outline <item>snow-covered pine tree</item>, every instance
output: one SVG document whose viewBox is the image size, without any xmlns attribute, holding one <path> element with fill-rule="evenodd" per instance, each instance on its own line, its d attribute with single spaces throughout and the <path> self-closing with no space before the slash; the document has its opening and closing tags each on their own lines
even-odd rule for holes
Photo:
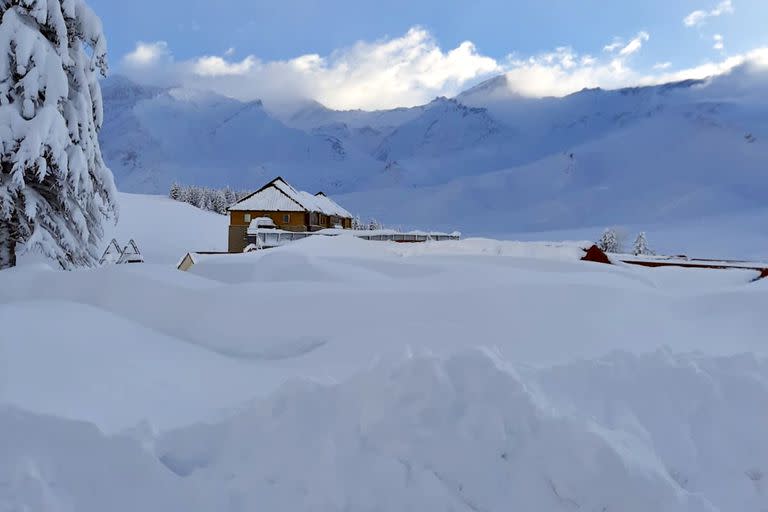
<svg viewBox="0 0 768 512">
<path fill-rule="evenodd" d="M 179 201 L 181 196 L 181 187 L 178 183 L 174 181 L 171 185 L 169 191 L 169 198 L 174 200 Z"/>
<path fill-rule="evenodd" d="M 204 196 L 203 192 L 201 188 L 196 186 L 189 186 L 187 189 L 187 197 L 186 202 L 193 206 L 200 208 L 204 203 Z"/>
<path fill-rule="evenodd" d="M 217 203 L 217 197 L 221 191 L 218 189 L 209 189 L 208 200 L 208 207 L 207 209 L 214 212 L 218 212 Z"/>
<path fill-rule="evenodd" d="M 181 202 L 189 202 L 189 187 L 184 185 L 179 185 L 179 195 L 177 200 Z"/>
<path fill-rule="evenodd" d="M 597 244 L 599 248 L 606 252 L 616 253 L 621 252 L 621 245 L 618 233 L 613 229 L 605 229 L 601 236 L 601 237 Z"/>
<path fill-rule="evenodd" d="M 218 213 L 223 215 L 227 213 L 227 207 L 229 206 L 226 199 L 224 190 L 214 190 L 212 198 L 212 208 L 214 212 Z"/>
<path fill-rule="evenodd" d="M 637 256 L 640 255 L 652 255 L 653 251 L 649 248 L 645 232 L 640 232 L 637 237 L 633 245 L 633 254 Z"/>
<path fill-rule="evenodd" d="M 215 190 L 204 186 L 203 191 L 203 203 L 201 208 L 208 211 L 215 211 L 214 204 L 214 199 Z"/>
<path fill-rule="evenodd" d="M 199 202 L 197 206 L 201 209 L 206 210 L 211 210 L 211 189 L 204 187 L 200 187 L 201 194 Z"/>
<path fill-rule="evenodd" d="M 116 193 L 112 174 L 103 162 L 97 136 L 103 121 L 102 98 L 97 74 L 107 74 L 106 43 L 100 20 L 83 0 L 0 0 L 0 158 L 0 269 L 15 266 L 17 251 L 39 251 L 57 261 L 64 268 L 94 265 L 98 260 L 104 222 L 117 216 Z"/>
<path fill-rule="evenodd" d="M 237 202 L 237 196 L 235 192 L 231 188 L 227 186 L 224 190 L 225 199 L 227 204 L 228 207 L 236 202 Z"/>
</svg>

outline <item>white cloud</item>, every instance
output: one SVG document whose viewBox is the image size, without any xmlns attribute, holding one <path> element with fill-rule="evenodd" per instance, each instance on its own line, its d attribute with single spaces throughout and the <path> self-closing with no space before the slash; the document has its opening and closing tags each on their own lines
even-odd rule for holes
<svg viewBox="0 0 768 512">
<path fill-rule="evenodd" d="M 714 9 L 710 12 L 710 16 L 719 16 L 726 13 L 734 13 L 734 8 L 731 0 L 724 0 Z"/>
<path fill-rule="evenodd" d="M 224 52 L 224 56 L 230 56 L 234 55 L 235 51 L 236 51 L 234 47 L 230 47 Z"/>
<path fill-rule="evenodd" d="M 253 56 L 249 56 L 238 62 L 230 62 L 221 57 L 215 56 L 205 56 L 196 60 L 193 65 L 194 73 L 200 76 L 206 77 L 227 76 L 239 76 L 246 75 L 256 64 L 256 60 Z"/>
<path fill-rule="evenodd" d="M 572 48 L 559 48 L 552 52 L 522 60 L 518 59 L 510 59 L 506 66 L 507 83 L 516 92 L 525 96 L 561 96 L 585 88 L 590 88 L 609 85 L 615 81 L 619 81 L 625 72 L 621 59 L 612 59 L 608 61 L 602 61 L 593 58 L 584 62 Z"/>
<path fill-rule="evenodd" d="M 694 11 L 684 18 L 683 22 L 686 27 L 694 27 L 702 25 L 708 18 L 714 17 L 718 17 L 724 14 L 731 14 L 735 11 L 732 0 L 722 0 L 716 7 L 709 11 L 699 10 Z"/>
<path fill-rule="evenodd" d="M 646 75 L 639 78 L 637 82 L 640 85 L 649 85 L 665 83 L 689 79 L 700 79 L 724 74 L 730 72 L 739 67 L 746 65 L 753 69 L 759 70 L 763 72 L 768 70 L 768 47 L 757 48 L 747 53 L 728 57 L 721 61 L 711 62 L 705 63 L 695 67 L 665 73 L 657 75 Z"/>
<path fill-rule="evenodd" d="M 124 60 L 128 65 L 137 67 L 154 65 L 161 60 L 170 56 L 170 52 L 166 41 L 148 42 L 138 42 L 135 49 L 124 57 Z"/>
<path fill-rule="evenodd" d="M 502 72 L 502 68 L 495 59 L 479 54 L 473 43 L 467 41 L 448 51 L 443 51 L 426 29 L 414 27 L 401 37 L 370 42 L 359 42 L 350 47 L 338 50 L 328 56 L 304 55 L 290 60 L 263 62 L 251 55 L 239 61 L 231 61 L 225 56 L 205 56 L 190 61 L 174 63 L 175 83 L 213 89 L 221 93 L 242 99 L 262 98 L 274 102 L 297 97 L 313 98 L 333 108 L 388 108 L 396 106 L 421 104 L 438 95 L 452 95 L 461 91 L 468 83 Z M 144 70 L 139 70 L 127 55 L 125 61 L 133 78 L 145 81 L 152 81 L 154 61 L 148 60 Z"/>
<path fill-rule="evenodd" d="M 720 34 L 715 34 L 713 37 L 714 42 L 713 47 L 715 50 L 722 51 L 724 50 L 724 39 L 722 35 Z"/>
<path fill-rule="evenodd" d="M 603 88 L 622 87 L 639 76 L 629 66 L 630 57 L 640 51 L 645 41 L 649 40 L 650 36 L 647 32 L 640 32 L 633 39 L 626 43 L 622 40 L 617 38 L 609 45 L 604 46 L 603 50 L 612 55 L 602 60 L 588 55 L 582 56 L 570 47 L 561 47 L 552 52 L 522 60 L 510 58 L 506 66 L 507 83 L 517 92 L 526 96 L 562 96 L 586 88 L 605 87 Z"/>
<path fill-rule="evenodd" d="M 235 61 L 226 53 L 221 56 L 210 55 L 183 61 L 175 61 L 165 43 L 139 43 L 134 51 L 124 57 L 120 71 L 140 82 L 156 85 L 178 85 L 199 89 L 209 89 L 224 95 L 244 100 L 262 99 L 270 106 L 294 102 L 299 98 L 316 100 L 332 108 L 343 109 L 359 108 L 372 109 L 424 104 L 439 95 L 452 96 L 486 78 L 505 72 L 511 88 L 517 93 L 528 96 L 559 96 L 592 87 L 612 88 L 660 83 L 691 78 L 701 78 L 726 72 L 745 62 L 768 62 L 768 49 L 758 49 L 750 53 L 700 65 L 694 68 L 674 70 L 670 62 L 660 62 L 646 72 L 633 67 L 633 60 L 650 36 L 642 31 L 628 42 L 614 40 L 615 48 L 600 55 L 581 54 L 569 47 L 560 47 L 551 52 L 529 57 L 512 56 L 499 60 L 481 54 L 471 42 L 465 42 L 450 50 L 442 50 L 426 30 L 414 27 L 401 37 L 369 42 L 360 42 L 327 55 L 307 54 L 289 60 L 263 61 L 252 55 Z"/>
<path fill-rule="evenodd" d="M 625 44 L 622 39 L 618 38 L 614 38 L 613 42 L 609 44 L 604 46 L 603 49 L 605 52 L 612 53 L 621 48 L 625 45 Z"/>
<path fill-rule="evenodd" d="M 599 87 L 608 89 L 644 85 L 654 85 L 690 79 L 701 79 L 727 73 L 742 65 L 746 65 L 768 71 L 768 48 L 758 48 L 745 54 L 728 57 L 721 61 L 708 62 L 691 68 L 673 70 L 670 62 L 657 63 L 649 73 L 632 68 L 630 59 L 618 56 L 572 67 L 571 62 L 581 62 L 578 54 L 571 49 L 559 49 L 555 52 L 522 60 L 510 60 L 507 66 L 507 79 L 509 85 L 514 91 L 526 96 L 562 96 L 587 88 Z"/>
<path fill-rule="evenodd" d="M 692 12 L 687 16 L 683 20 L 684 25 L 689 27 L 696 26 L 700 25 L 708 16 L 708 12 L 701 10 L 697 10 Z"/>
<path fill-rule="evenodd" d="M 634 54 L 642 48 L 643 43 L 649 40 L 650 36 L 648 33 L 643 31 L 641 32 L 625 46 L 621 50 L 619 53 L 620 56 L 628 56 Z"/>
</svg>

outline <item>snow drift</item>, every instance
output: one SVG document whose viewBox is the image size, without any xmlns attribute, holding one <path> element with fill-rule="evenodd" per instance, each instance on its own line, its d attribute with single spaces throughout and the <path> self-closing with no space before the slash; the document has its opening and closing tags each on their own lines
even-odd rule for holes
<svg viewBox="0 0 768 512">
<path fill-rule="evenodd" d="M 168 434 L 158 442 L 158 453 L 167 466 L 199 487 L 215 489 L 222 507 L 243 511 L 257 503 L 269 509 L 312 510 L 458 510 L 548 510 L 698 511 L 715 510 L 703 495 L 692 494 L 678 485 L 650 445 L 622 431 L 611 431 L 594 422 L 561 415 L 504 361 L 486 351 L 466 351 L 442 360 L 428 356 L 414 357 L 395 364 L 384 364 L 333 387 L 298 382 L 230 420 L 210 426 L 200 426 Z"/>
<path fill-rule="evenodd" d="M 109 266 L 95 271 L 58 272 L 42 265 L 28 265 L 0 273 L 0 510 L 145 510 L 149 512 L 272 509 L 308 510 L 535 510 L 761 512 L 768 507 L 764 478 L 768 456 L 768 374 L 763 317 L 768 304 L 766 281 L 751 283 L 755 272 L 641 268 L 579 262 L 584 243 L 525 243 L 480 239 L 406 245 L 343 237 L 307 239 L 278 249 L 203 259 L 187 273 L 175 270 L 176 248 L 198 241 L 216 242 L 226 219 L 159 197 L 126 196 L 127 228 L 154 264 Z M 158 234 L 141 222 L 143 212 L 163 212 L 177 224 Z"/>
<path fill-rule="evenodd" d="M 119 435 L 105 436 L 88 424 L 0 408 L 0 425 L 6 442 L 0 448 L 0 504 L 12 509 L 100 511 L 108 503 L 111 510 L 224 510 L 235 512 L 263 508 L 301 511 L 336 510 L 486 510 L 603 510 L 683 512 L 762 511 L 768 504 L 763 483 L 768 450 L 763 434 L 768 426 L 768 363 L 753 356 L 710 357 L 661 351 L 646 355 L 618 353 L 602 358 L 540 369 L 511 364 L 496 352 L 471 348 L 445 357 L 423 354 L 383 360 L 336 384 L 296 380 L 224 419 L 156 434 L 146 423 Z"/>
</svg>

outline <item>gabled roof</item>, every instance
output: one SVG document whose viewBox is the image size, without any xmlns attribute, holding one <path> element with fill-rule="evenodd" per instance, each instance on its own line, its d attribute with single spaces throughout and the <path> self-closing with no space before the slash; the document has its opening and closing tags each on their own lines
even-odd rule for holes
<svg viewBox="0 0 768 512">
<path fill-rule="evenodd" d="M 228 208 L 231 211 L 277 211 L 300 212 L 310 211 L 300 200 L 300 194 L 281 177 L 277 177 L 257 191 L 247 196 Z"/>
<path fill-rule="evenodd" d="M 323 194 L 312 195 L 306 192 L 297 190 L 279 176 L 260 189 L 229 207 L 229 211 L 276 211 L 299 212 L 315 212 L 342 217 L 350 218 L 353 216 L 343 208 Z"/>
<path fill-rule="evenodd" d="M 323 192 L 319 192 L 314 196 L 314 200 L 323 208 L 323 212 L 324 211 L 334 212 L 331 214 L 334 215 L 345 218 L 351 218 L 354 216 L 342 207 L 337 203 L 328 197 L 323 193 Z"/>
</svg>

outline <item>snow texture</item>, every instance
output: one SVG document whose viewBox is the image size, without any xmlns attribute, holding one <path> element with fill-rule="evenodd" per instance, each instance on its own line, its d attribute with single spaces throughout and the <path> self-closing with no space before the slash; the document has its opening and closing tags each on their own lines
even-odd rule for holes
<svg viewBox="0 0 768 512">
<path fill-rule="evenodd" d="M 616 266 L 579 261 L 587 242 L 519 242 L 479 239 L 411 244 L 368 242 L 351 237 L 318 237 L 251 254 L 201 257 L 188 273 L 173 268 L 185 245 L 225 241 L 226 219 L 167 198 L 123 194 L 119 240 L 136 238 L 149 263 L 61 273 L 32 260 L 0 274 L 0 510 L 242 511 L 255 509 L 420 511 L 583 510 L 760 512 L 768 507 L 764 484 L 768 451 L 768 365 L 763 318 L 768 302 L 768 287 L 753 272 Z M 171 226 L 159 233 L 155 220 L 161 213 Z"/>
</svg>

